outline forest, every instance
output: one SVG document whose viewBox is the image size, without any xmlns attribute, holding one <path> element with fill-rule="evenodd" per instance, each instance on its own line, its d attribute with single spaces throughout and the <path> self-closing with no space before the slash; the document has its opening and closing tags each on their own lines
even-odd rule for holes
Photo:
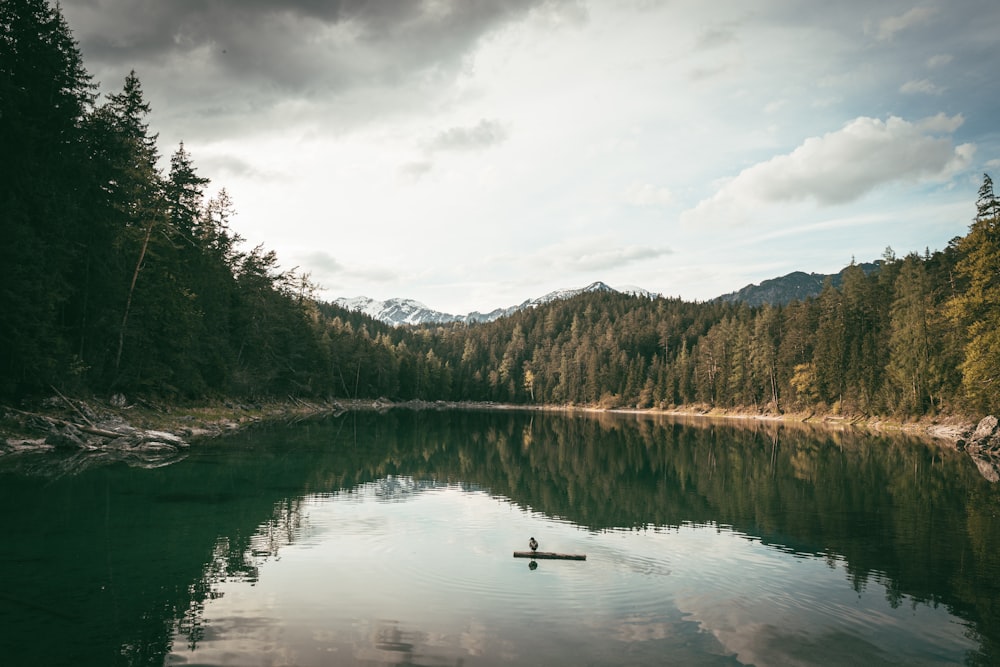
<svg viewBox="0 0 1000 667">
<path fill-rule="evenodd" d="M 308 274 L 283 269 L 276 254 L 262 246 L 248 248 L 231 226 L 236 206 L 222 188 L 214 197 L 183 143 L 163 160 L 139 77 L 133 71 L 117 92 L 99 96 L 63 14 L 46 0 L 0 0 L 0 197 L 0 400 L 13 401 L 51 393 L 144 396 L 171 401 L 198 401 L 218 398 L 357 397 L 645 408 L 700 406 L 773 413 L 796 411 L 906 418 L 940 414 L 982 414 L 1000 411 L 1000 204 L 985 173 L 968 233 L 939 250 L 898 257 L 888 248 L 876 273 L 848 266 L 838 287 L 828 284 L 819 296 L 783 305 L 747 306 L 716 301 L 697 303 L 612 293 L 585 294 L 519 312 L 491 323 L 392 327 L 321 301 Z"/>
</svg>

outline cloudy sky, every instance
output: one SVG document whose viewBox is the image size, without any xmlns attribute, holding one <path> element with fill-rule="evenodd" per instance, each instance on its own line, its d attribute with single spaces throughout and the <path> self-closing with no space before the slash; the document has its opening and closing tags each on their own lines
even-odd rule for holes
<svg viewBox="0 0 1000 667">
<path fill-rule="evenodd" d="M 510 305 L 558 288 L 583 286 L 597 279 L 699 301 L 795 270 L 834 272 L 853 260 L 870 262 L 890 246 L 899 254 L 941 248 L 968 229 L 983 172 L 1000 172 L 1000 4 L 993 0 L 754 0 L 222 0 L 62 0 L 62 7 L 89 69 L 105 93 L 117 91 L 134 68 L 154 109 L 149 121 L 166 157 L 183 141 L 201 174 L 231 193 L 237 212 L 233 228 L 249 241 L 276 251 L 284 267 L 309 271 L 324 296 L 410 297 L 453 314 Z"/>
</svg>

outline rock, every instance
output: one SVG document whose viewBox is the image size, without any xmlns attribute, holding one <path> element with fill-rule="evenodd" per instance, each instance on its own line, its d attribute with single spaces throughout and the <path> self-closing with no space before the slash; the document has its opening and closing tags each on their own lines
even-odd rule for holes
<svg viewBox="0 0 1000 667">
<path fill-rule="evenodd" d="M 982 419 L 977 426 L 976 430 L 970 437 L 970 443 L 974 445 L 979 451 L 990 452 L 996 452 L 1000 451 L 1000 430 L 997 429 L 1000 422 L 995 416 L 990 415 Z"/>
<path fill-rule="evenodd" d="M 123 393 L 115 393 L 110 397 L 109 402 L 113 407 L 121 409 L 127 407 L 127 400 Z"/>
<path fill-rule="evenodd" d="M 984 418 L 980 421 L 970 439 L 974 442 L 980 442 L 989 439 L 996 433 L 999 424 L 997 417 L 991 415 Z"/>
</svg>

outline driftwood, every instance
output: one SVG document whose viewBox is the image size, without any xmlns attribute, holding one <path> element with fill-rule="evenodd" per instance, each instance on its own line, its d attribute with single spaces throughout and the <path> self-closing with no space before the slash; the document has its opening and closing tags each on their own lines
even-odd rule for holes
<svg viewBox="0 0 1000 667">
<path fill-rule="evenodd" d="M 566 554 L 554 552 L 528 551 L 515 551 L 512 555 L 516 558 L 548 559 L 576 560 L 581 561 L 586 560 L 586 554 Z"/>
<path fill-rule="evenodd" d="M 57 394 L 64 401 L 91 427 L 93 428 L 94 426 L 93 422 L 71 401 L 57 389 L 54 385 L 49 385 Z"/>
<path fill-rule="evenodd" d="M 123 433 L 111 431 L 93 426 L 89 419 L 82 415 L 89 425 L 85 426 L 66 420 L 55 417 L 17 409 L 10 407 L 6 407 L 6 409 L 19 414 L 34 418 L 55 426 L 70 427 L 89 434 L 112 439 L 122 437 Z"/>
</svg>

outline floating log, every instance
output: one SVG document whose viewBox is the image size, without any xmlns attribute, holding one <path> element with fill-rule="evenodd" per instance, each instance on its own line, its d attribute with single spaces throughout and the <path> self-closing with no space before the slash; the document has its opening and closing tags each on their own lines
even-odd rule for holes
<svg viewBox="0 0 1000 667">
<path fill-rule="evenodd" d="M 516 558 L 547 559 L 580 560 L 578 561 L 586 560 L 586 554 L 567 554 L 552 552 L 530 551 L 515 551 L 512 555 Z"/>
</svg>

